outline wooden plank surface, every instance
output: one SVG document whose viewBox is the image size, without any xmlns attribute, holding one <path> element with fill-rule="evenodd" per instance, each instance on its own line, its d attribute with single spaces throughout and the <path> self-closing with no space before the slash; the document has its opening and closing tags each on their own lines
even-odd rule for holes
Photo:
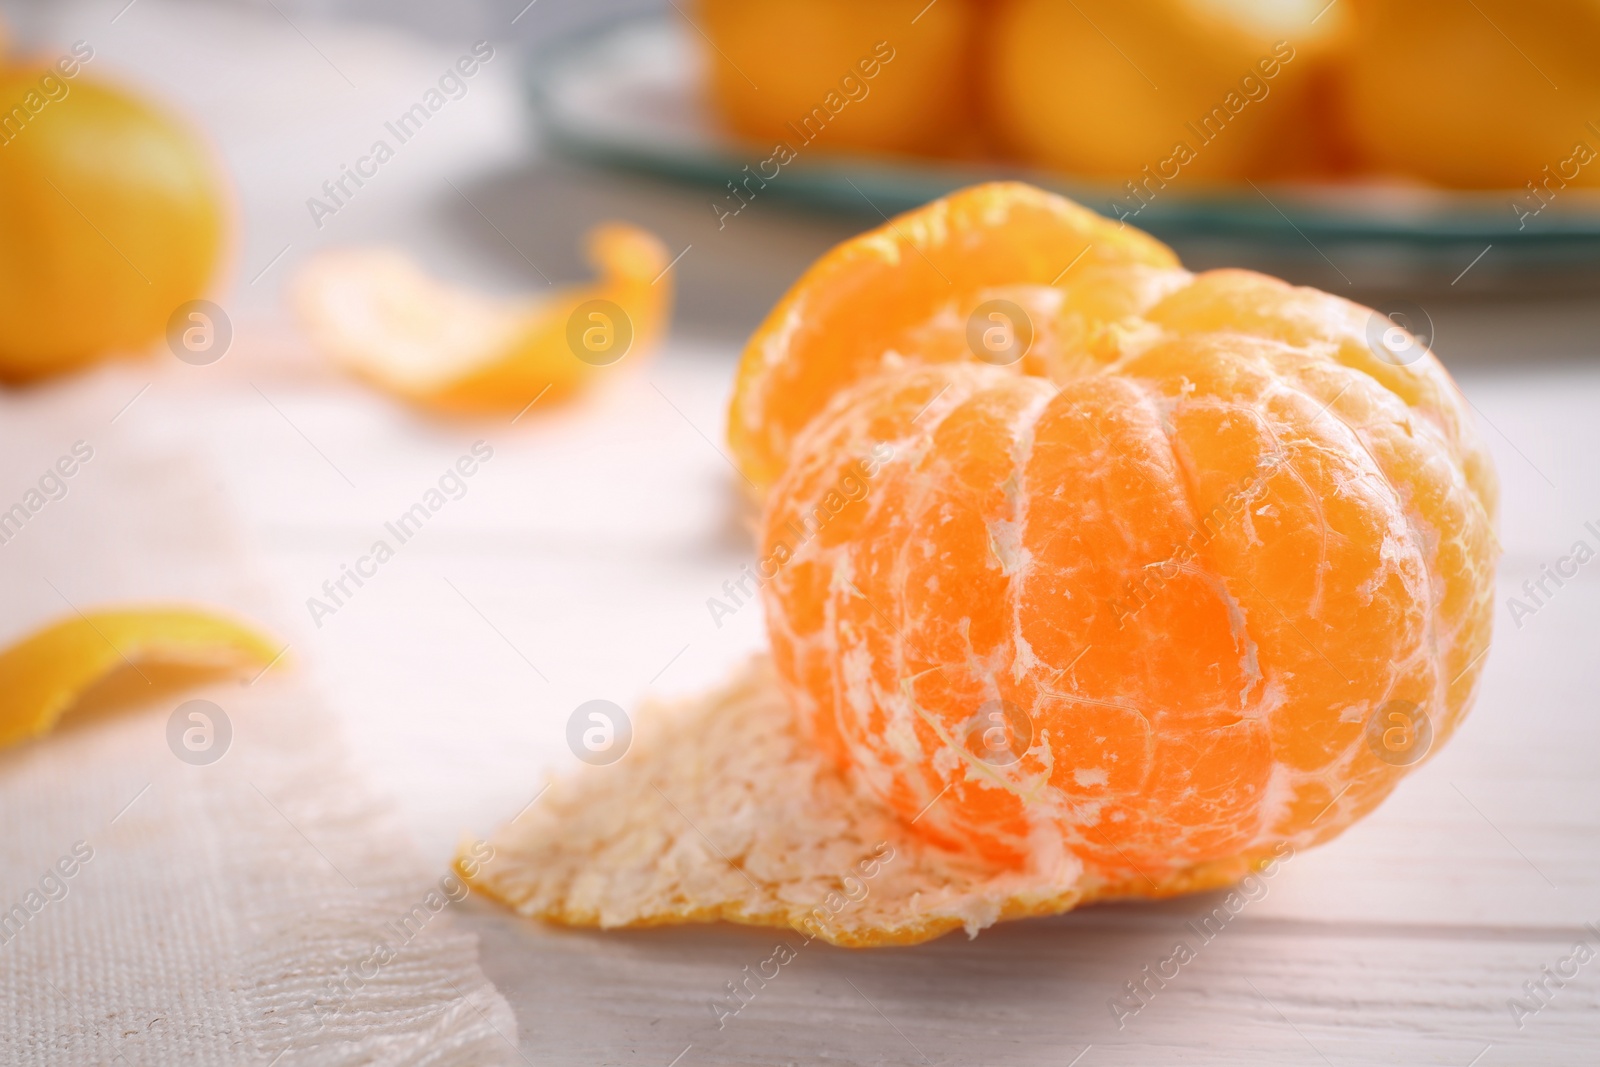
<svg viewBox="0 0 1600 1067">
<path fill-rule="evenodd" d="M 682 1062 L 1066 1063 L 1091 1044 L 1081 1063 L 1202 1063 L 1574 1063 L 1600 1051 L 1600 963 L 1584 968 L 1519 1028 L 1507 1002 L 1584 940 L 1600 949 L 1600 915 L 1600 719 L 1593 715 L 1600 584 L 1584 573 L 1517 629 L 1504 598 L 1581 535 L 1584 511 L 1600 514 L 1588 411 L 1600 406 L 1600 368 L 1470 373 L 1461 382 L 1485 417 L 1506 491 L 1500 627 L 1478 707 L 1456 738 L 1373 815 L 1334 843 L 1293 858 L 1257 901 L 1134 1014 L 1110 1005 L 1218 899 L 1096 908 L 906 950 L 851 954 L 816 944 L 722 1029 L 708 1005 L 743 968 L 770 955 L 776 933 L 722 928 L 601 935 L 537 929 L 487 907 L 472 905 L 488 971 L 519 1012 L 524 1049 L 540 1063 L 665 1063 L 693 1044 Z M 495 457 L 475 484 L 302 649 L 345 714 L 354 746 L 441 865 L 461 832 L 485 833 L 529 799 L 547 770 L 576 766 L 563 741 L 566 715 L 582 701 L 602 696 L 634 709 L 646 694 L 689 692 L 713 682 L 762 640 L 753 610 L 714 625 L 703 601 L 751 558 L 727 464 L 714 446 L 732 352 L 680 344 L 585 408 L 508 426 L 431 426 L 339 381 L 275 387 L 275 403 L 357 483 L 354 491 L 246 389 L 211 382 L 218 458 L 292 600 L 308 596 L 473 439 L 494 440 Z"/>
</svg>

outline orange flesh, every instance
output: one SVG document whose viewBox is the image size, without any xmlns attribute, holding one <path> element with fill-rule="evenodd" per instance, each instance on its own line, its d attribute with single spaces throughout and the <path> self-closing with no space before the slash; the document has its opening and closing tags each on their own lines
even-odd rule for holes
<svg viewBox="0 0 1600 1067">
<path fill-rule="evenodd" d="M 835 250 L 795 288 L 747 350 L 730 437 L 753 479 L 777 472 L 762 524 L 767 619 L 781 678 L 823 745 L 929 838 L 1012 864 L 1065 848 L 1084 860 L 1095 893 L 1155 895 L 1232 881 L 1285 842 L 1301 847 L 1333 836 L 1376 805 L 1413 763 L 1383 757 L 1367 726 L 1391 701 L 1409 701 L 1424 713 L 1437 749 L 1469 707 L 1490 637 L 1494 479 L 1456 390 L 1430 353 L 1404 366 L 1384 360 L 1365 339 L 1369 312 L 1345 301 L 1238 270 L 1188 275 L 1154 242 L 1091 217 L 1073 234 L 1038 222 L 1079 218 L 1024 187 L 1001 185 L 969 190 Z M 977 362 L 966 348 L 966 315 L 997 289 L 1029 311 L 1036 337 L 1025 359 L 1004 368 Z M 1054 290 L 1049 277 L 1080 251 L 1080 232 L 1095 246 Z"/>
</svg>

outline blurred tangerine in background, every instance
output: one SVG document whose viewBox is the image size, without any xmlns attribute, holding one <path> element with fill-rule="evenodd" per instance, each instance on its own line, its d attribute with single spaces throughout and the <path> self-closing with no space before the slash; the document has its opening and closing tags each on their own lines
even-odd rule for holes
<svg viewBox="0 0 1600 1067">
<path fill-rule="evenodd" d="M 1320 109 L 1328 92 L 1329 61 L 1343 43 L 1344 23 L 1335 8 L 1318 17 L 1318 3 L 1251 4 L 1169 0 L 1132 4 L 1111 0 L 1085 0 L 1068 6 L 1050 0 L 1009 0 L 996 8 L 987 68 L 996 130 L 1019 158 L 1078 174 L 1114 177 L 1137 176 L 1147 168 L 1160 179 L 1171 180 L 1180 173 L 1197 178 L 1235 179 L 1272 174 L 1331 171 L 1337 153 L 1324 136 Z"/>
<path fill-rule="evenodd" d="M 1552 172 L 1555 184 L 1600 185 L 1600 169 L 1588 144 L 1600 143 L 1600 4 L 1589 0 L 1362 0 L 1352 5 L 1354 33 L 1341 65 L 1344 80 L 1342 119 L 1366 166 L 1376 171 L 1403 174 L 1448 186 L 1523 188 L 1528 182 L 1544 190 Z"/>
<path fill-rule="evenodd" d="M 160 108 L 83 71 L 95 53 L 81 41 L 56 61 L 30 60 L 0 68 L 0 381 L 21 382 L 73 369 L 114 353 L 137 353 L 163 334 L 174 309 L 205 294 L 222 256 L 225 228 L 224 189 L 206 146 L 193 131 Z"/>
<path fill-rule="evenodd" d="M 824 142 L 831 147 L 943 156 L 974 151 L 978 135 L 976 59 L 983 26 L 978 4 L 955 0 L 927 5 L 926 0 L 765 0 L 700 0 L 699 17 L 717 52 L 708 65 L 712 96 L 730 129 L 760 144 L 777 139 L 799 148 L 826 131 Z"/>
<path fill-rule="evenodd" d="M 1551 166 L 1563 180 L 1593 185 L 1600 170 L 1569 159 L 1600 117 L 1600 4 L 1564 0 L 1449 2 L 1442 0 L 1154 0 L 1133 4 L 1110 0 L 913 0 L 864 5 L 837 0 L 700 0 L 710 103 L 726 129 L 759 145 L 806 135 L 805 117 L 828 127 L 817 146 L 828 151 L 992 158 L 1126 182 L 1186 180 L 1214 183 L 1261 179 L 1397 178 L 1458 188 L 1519 188 Z M 858 59 L 892 55 L 865 80 Z"/>
</svg>

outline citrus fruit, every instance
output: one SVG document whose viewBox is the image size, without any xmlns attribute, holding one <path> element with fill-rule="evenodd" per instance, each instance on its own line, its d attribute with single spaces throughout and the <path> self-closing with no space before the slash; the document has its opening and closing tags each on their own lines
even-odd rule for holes
<svg viewBox="0 0 1600 1067">
<path fill-rule="evenodd" d="M 1228 0 L 1166 0 L 1137 4 L 1100 0 L 1063 4 L 1050 0 L 1005 0 L 997 6 L 985 69 L 993 119 L 1002 139 L 1023 158 L 1078 174 L 1106 176 L 1140 189 L 1146 198 L 1157 198 L 1168 183 L 1257 175 L 1270 170 L 1312 169 L 1318 150 L 1311 129 L 1315 90 L 1325 58 L 1339 37 L 1343 12 L 1323 10 L 1326 0 L 1268 4 Z"/>
<path fill-rule="evenodd" d="M 223 230 L 222 193 L 206 151 L 194 135 L 165 113 L 120 89 L 81 74 L 65 79 L 54 66 L 25 65 L 0 70 L 0 115 L 6 120 L 0 146 L 0 380 L 22 381 L 70 369 L 112 352 L 141 350 L 160 336 L 178 306 L 203 295 L 218 260 Z"/>
<path fill-rule="evenodd" d="M 744 354 L 730 438 L 751 477 L 778 474 L 764 504 L 760 572 L 777 672 L 817 744 L 925 837 L 1009 865 L 1067 853 L 1084 863 L 1087 896 L 1170 893 L 1233 881 L 1286 846 L 1324 841 L 1373 808 L 1409 768 L 1448 738 L 1470 706 L 1490 636 L 1496 481 L 1462 398 L 1436 358 L 1368 308 L 1245 271 L 1184 272 L 1161 245 L 1026 186 L 978 186 L 900 218 L 829 253 L 783 300 Z M 1030 337 L 996 361 L 967 328 L 994 301 L 1006 301 L 1011 331 Z"/>
<path fill-rule="evenodd" d="M 1369 168 L 1416 176 L 1449 186 L 1517 189 L 1531 210 L 1569 184 L 1600 185 L 1599 138 L 1591 124 L 1600 116 L 1600 69 L 1592 60 L 1600 41 L 1600 5 L 1590 2 L 1482 0 L 1460 4 L 1443 0 L 1367 0 L 1354 7 L 1355 38 L 1346 63 L 1344 109 L 1348 133 Z M 1530 181 L 1539 192 L 1524 191 Z"/>
<path fill-rule="evenodd" d="M 1189 274 L 1161 244 L 1026 185 L 995 184 L 962 191 L 835 248 L 800 280 L 750 342 L 737 380 L 730 436 L 743 471 L 766 487 L 757 567 L 772 645 L 721 691 L 641 713 L 625 759 L 552 781 L 490 838 L 463 846 L 456 867 L 475 887 L 531 918 L 608 928 L 719 920 L 780 927 L 845 946 L 904 944 L 1115 896 L 1158 896 L 1238 881 L 1348 827 L 1451 734 L 1472 702 L 1490 635 L 1495 479 L 1460 397 L 1435 357 L 1395 323 L 1344 300 L 1240 270 Z"/>
<path fill-rule="evenodd" d="M 1066 289 L 1073 306 L 1062 317 L 1073 329 L 1098 330 L 1127 313 L 1144 286 L 1169 284 L 1161 270 L 1178 266 L 1172 251 L 1136 229 L 1120 226 L 1063 198 L 1016 183 L 974 187 L 951 195 L 831 250 L 806 271 L 752 335 L 739 368 L 729 415 L 729 442 L 747 478 L 763 488 L 780 474 L 793 438 L 843 385 L 874 371 L 912 361 L 974 358 L 963 333 L 981 292 L 1019 285 L 1047 293 L 1052 281 L 1102 279 Z"/>
<path fill-rule="evenodd" d="M 597 282 L 521 298 L 495 298 L 443 283 L 427 276 L 406 253 L 390 248 L 337 249 L 324 252 L 302 267 L 292 283 L 292 302 L 316 346 L 360 376 L 414 402 L 446 411 L 519 411 L 534 400 L 555 401 L 572 394 L 630 354 L 635 362 L 649 353 L 665 329 L 672 296 L 668 251 L 652 234 L 615 222 L 595 228 L 588 237 L 589 258 L 602 275 Z"/>
<path fill-rule="evenodd" d="M 972 138 L 979 6 L 970 0 L 877 0 L 869 5 L 849 0 L 700 0 L 694 9 L 697 25 L 711 43 L 704 56 L 711 102 L 722 119 L 736 133 L 767 149 L 786 146 L 758 176 L 770 180 L 796 155 L 818 150 L 860 149 L 912 153 L 949 153 Z M 740 187 L 741 197 L 759 192 L 762 182 Z"/>
<path fill-rule="evenodd" d="M 279 659 L 279 651 L 264 637 L 238 623 L 205 611 L 170 607 L 131 607 L 78 614 L 47 626 L 0 651 L 0 748 L 47 732 L 74 701 L 106 674 L 125 664 L 156 663 L 219 669 L 268 666 Z"/>
</svg>

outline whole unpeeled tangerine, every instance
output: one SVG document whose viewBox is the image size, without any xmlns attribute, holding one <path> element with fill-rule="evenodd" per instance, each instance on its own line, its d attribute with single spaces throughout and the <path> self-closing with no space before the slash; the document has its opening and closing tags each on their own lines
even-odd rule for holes
<svg viewBox="0 0 1600 1067">
<path fill-rule="evenodd" d="M 875 0 L 871 3 L 847 0 L 698 0 L 693 12 L 712 45 L 705 57 L 710 103 L 733 132 L 770 152 L 779 143 L 798 155 L 855 150 L 948 154 L 970 145 L 974 131 L 980 8 L 970 0 Z M 757 194 L 774 173 L 764 171 L 752 185 L 747 174 L 734 177 L 742 199 Z M 779 152 L 774 161 L 785 164 L 794 157 Z"/>
<path fill-rule="evenodd" d="M 1600 5 L 1559 0 L 1364 0 L 1353 8 L 1356 34 L 1343 64 L 1343 121 L 1366 167 L 1458 187 L 1515 189 L 1515 218 L 1562 194 L 1567 185 L 1600 186 L 1600 165 L 1595 165 L 1595 121 L 1600 115 L 1600 67 L 1593 58 L 1600 41 Z"/>
<path fill-rule="evenodd" d="M 1372 809 L 1416 762 L 1447 740 L 1471 704 L 1490 638 L 1496 480 L 1459 393 L 1431 352 L 1374 344 L 1374 312 L 1342 299 L 1240 270 L 1190 274 L 1158 243 L 1025 185 L 997 184 L 962 191 L 835 249 L 797 283 L 747 349 L 733 408 L 732 446 L 750 478 L 770 486 L 762 526 L 764 593 L 778 674 L 817 742 L 927 838 L 1015 865 L 1069 852 L 1084 863 L 1086 896 L 1166 894 L 1235 880 L 1286 842 L 1298 848 L 1333 836 Z M 997 365 L 969 341 L 975 311 L 1014 307 L 1032 341 L 1022 358 Z"/>
<path fill-rule="evenodd" d="M 997 5 L 985 46 L 985 70 L 992 119 L 1002 140 L 1024 159 L 1082 175 L 1097 175 L 1133 184 L 1116 191 L 1136 210 L 1142 197 L 1160 199 L 1167 184 L 1319 171 L 1331 163 L 1331 147 L 1323 143 L 1322 88 L 1330 58 L 1343 34 L 1344 11 L 1310 0 L 1283 0 L 1267 5 L 1215 0 L 1082 0 L 1068 5 L 1051 0 L 1005 0 Z"/>
<path fill-rule="evenodd" d="M 0 70 L 0 116 L 9 120 L 0 142 L 0 381 L 22 381 L 68 370 L 110 353 L 141 350 L 160 337 L 177 307 L 204 294 L 218 259 L 223 230 L 222 192 L 205 150 L 194 135 L 159 110 L 82 72 L 65 79 L 55 67 L 29 65 Z"/>
</svg>

